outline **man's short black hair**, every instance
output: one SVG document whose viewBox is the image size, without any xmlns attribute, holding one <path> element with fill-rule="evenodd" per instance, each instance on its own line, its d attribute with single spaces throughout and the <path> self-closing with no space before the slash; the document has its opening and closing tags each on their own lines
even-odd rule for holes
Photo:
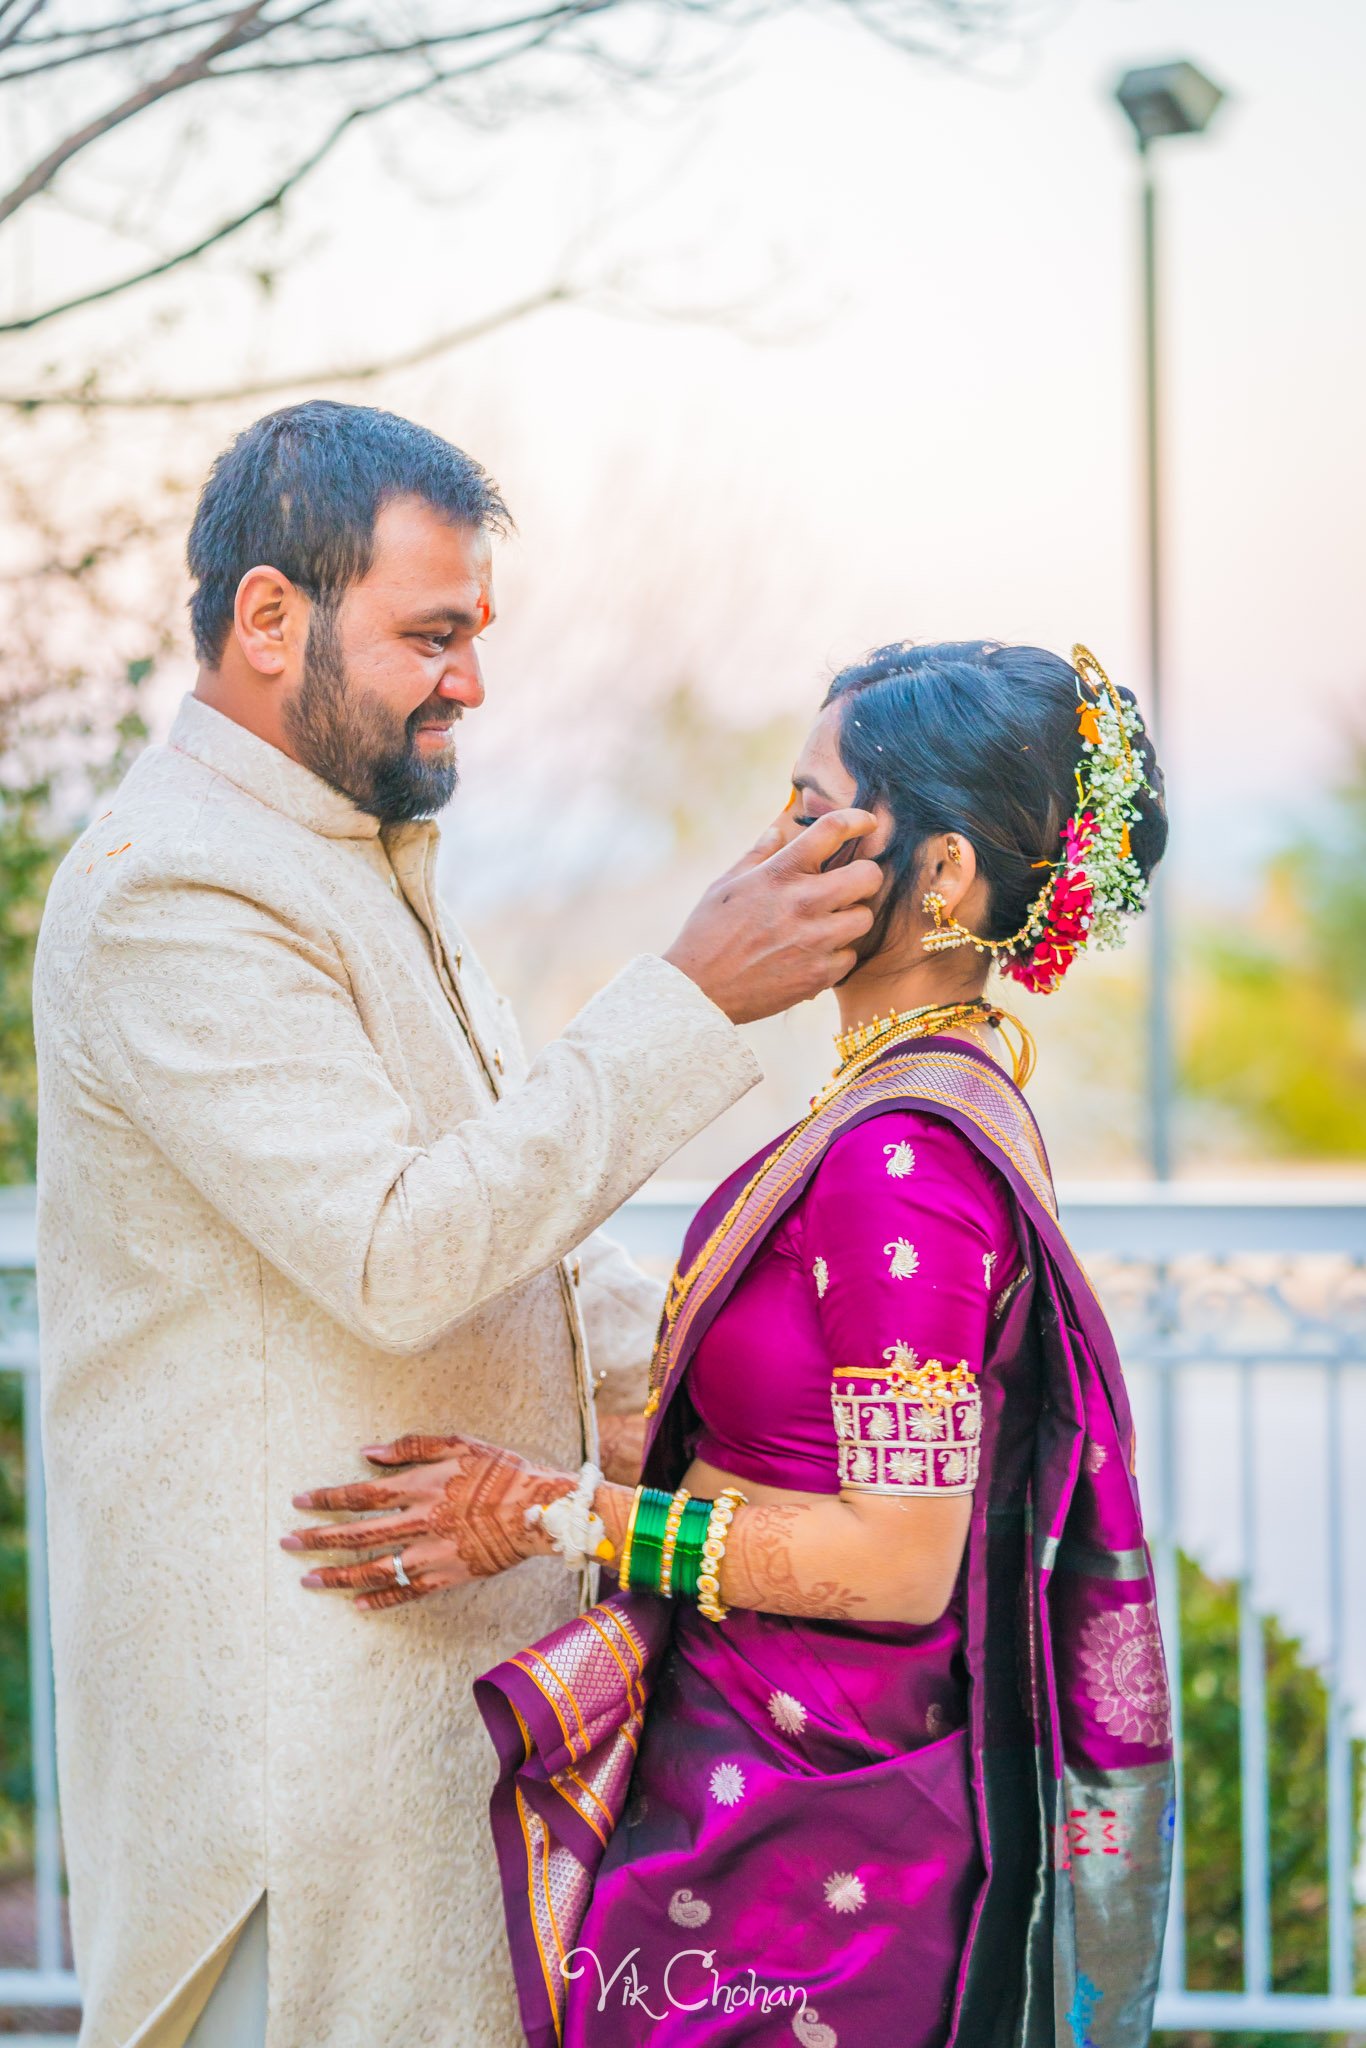
<svg viewBox="0 0 1366 2048">
<path fill-rule="evenodd" d="M 370 567 L 375 523 L 384 504 L 397 497 L 415 496 L 457 525 L 504 533 L 511 520 L 495 483 L 474 459 L 424 427 L 383 410 L 316 399 L 285 408 L 254 422 L 217 458 L 202 491 L 188 540 L 188 565 L 196 586 L 189 606 L 196 653 L 205 664 L 217 664 L 232 623 L 236 591 L 245 572 L 261 563 L 279 569 L 315 603 L 331 604 Z"/>
</svg>

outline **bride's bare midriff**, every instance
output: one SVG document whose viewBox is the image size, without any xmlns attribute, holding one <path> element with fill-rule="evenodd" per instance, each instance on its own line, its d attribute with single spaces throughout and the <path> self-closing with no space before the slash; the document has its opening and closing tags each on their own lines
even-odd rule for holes
<svg viewBox="0 0 1366 2048">
<path fill-rule="evenodd" d="M 735 1488 L 744 1493 L 750 1505 L 800 1505 L 821 1504 L 831 1500 L 832 1495 L 773 1486 L 729 1472 L 701 1459 L 694 1459 L 684 1476 L 683 1484 L 692 1495 L 706 1499 L 716 1498 L 724 1488 Z"/>
</svg>

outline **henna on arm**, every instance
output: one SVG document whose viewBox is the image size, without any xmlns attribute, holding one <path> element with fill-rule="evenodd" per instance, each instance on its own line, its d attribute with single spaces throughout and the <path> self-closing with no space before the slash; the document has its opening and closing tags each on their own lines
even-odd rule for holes
<svg viewBox="0 0 1366 2048">
<path fill-rule="evenodd" d="M 409 1437 L 368 1452 L 373 1462 L 394 1469 L 383 1479 L 300 1495 L 296 1507 L 356 1515 L 350 1523 L 299 1530 L 284 1539 L 287 1550 L 373 1551 L 388 1546 L 388 1555 L 311 1571 L 304 1584 L 357 1594 L 365 1607 L 397 1606 L 450 1586 L 493 1575 L 553 1547 L 542 1528 L 526 1524 L 526 1509 L 572 1492 L 576 1478 L 533 1465 L 512 1452 L 476 1439 Z M 931 1621 L 944 1609 L 961 1561 L 970 1510 L 969 1497 L 913 1502 L 872 1495 L 745 1504 L 733 1517 L 720 1577 L 722 1604 L 802 1618 Z M 593 1503 L 619 1556 L 633 1501 L 632 1487 L 604 1481 Z M 410 1585 L 395 1583 L 394 1553 L 402 1553 Z"/>
<path fill-rule="evenodd" d="M 950 1597 L 963 1552 L 970 1513 L 970 1497 L 911 1503 L 882 1497 L 831 1497 L 820 1500 L 768 1501 L 740 1506 L 733 1518 L 720 1575 L 722 1604 L 800 1618 L 928 1623 L 938 1617 Z M 604 1485 L 595 1495 L 595 1507 L 619 1553 L 634 1495 L 623 1487 Z"/>
<path fill-rule="evenodd" d="M 824 1542 L 817 1524 L 832 1520 L 825 1504 L 751 1505 L 738 1510 L 732 1523 L 721 1574 L 722 1603 L 804 1618 L 851 1619 L 868 1605 L 867 1597 L 828 1571 L 829 1542 Z"/>
<path fill-rule="evenodd" d="M 813 1516 L 829 1524 L 829 1508 L 840 1510 L 841 1502 L 827 1504 L 798 1503 L 747 1506 L 738 1510 L 733 1521 L 721 1575 L 722 1603 L 801 1617 L 851 1620 L 867 1605 L 863 1595 L 820 1566 L 823 1535 Z M 605 1485 L 596 1493 L 594 1504 L 619 1554 L 624 1538 L 634 1493 L 624 1487 Z"/>
</svg>

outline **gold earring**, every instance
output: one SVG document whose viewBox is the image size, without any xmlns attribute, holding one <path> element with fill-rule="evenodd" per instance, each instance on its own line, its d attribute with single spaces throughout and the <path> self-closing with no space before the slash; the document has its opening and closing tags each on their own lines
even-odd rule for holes
<svg viewBox="0 0 1366 2048">
<path fill-rule="evenodd" d="M 980 951 L 985 949 L 983 943 L 948 914 L 944 898 L 936 891 L 929 891 L 923 899 L 923 909 L 933 919 L 933 929 L 924 935 L 921 945 L 928 953 L 937 954 L 972 944 Z"/>
<path fill-rule="evenodd" d="M 947 836 L 946 847 L 948 858 L 956 865 L 961 865 L 962 856 L 960 844 L 956 836 L 951 834 Z"/>
</svg>

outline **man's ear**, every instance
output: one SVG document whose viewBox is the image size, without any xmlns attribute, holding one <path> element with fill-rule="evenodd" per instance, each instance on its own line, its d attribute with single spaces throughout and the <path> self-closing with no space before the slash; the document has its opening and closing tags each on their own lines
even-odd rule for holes
<svg viewBox="0 0 1366 2048">
<path fill-rule="evenodd" d="M 247 572 L 240 581 L 234 603 L 234 635 L 245 659 L 262 679 L 288 679 L 297 667 L 307 635 L 308 601 L 287 576 L 272 567 L 258 565 Z"/>
</svg>

